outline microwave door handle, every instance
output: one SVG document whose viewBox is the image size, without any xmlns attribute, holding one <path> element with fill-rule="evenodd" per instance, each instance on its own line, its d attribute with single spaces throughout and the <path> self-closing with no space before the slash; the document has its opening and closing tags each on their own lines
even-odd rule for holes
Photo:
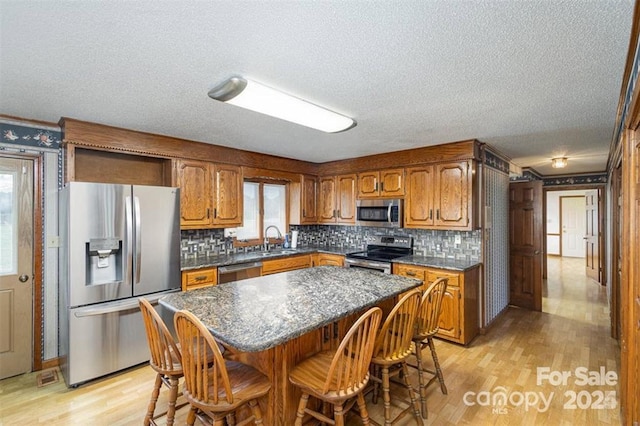
<svg viewBox="0 0 640 426">
<path fill-rule="evenodd" d="M 390 202 L 388 207 L 387 218 L 388 223 L 392 224 L 392 214 L 391 216 L 392 208 L 392 202 Z"/>
</svg>

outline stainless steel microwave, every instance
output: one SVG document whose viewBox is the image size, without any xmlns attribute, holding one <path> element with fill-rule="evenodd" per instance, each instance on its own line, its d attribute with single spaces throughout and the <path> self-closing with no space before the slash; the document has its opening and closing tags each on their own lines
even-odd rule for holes
<svg viewBox="0 0 640 426">
<path fill-rule="evenodd" d="M 401 228 L 403 224 L 403 199 L 362 199 L 356 201 L 356 224 L 360 226 L 388 227 L 397 228 Z"/>
</svg>

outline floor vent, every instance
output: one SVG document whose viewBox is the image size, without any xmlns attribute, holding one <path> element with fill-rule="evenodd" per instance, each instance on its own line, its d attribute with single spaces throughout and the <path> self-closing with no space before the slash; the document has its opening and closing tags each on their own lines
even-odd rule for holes
<svg viewBox="0 0 640 426">
<path fill-rule="evenodd" d="M 41 373 L 37 375 L 37 387 L 42 387 L 50 384 L 57 383 L 59 379 L 58 374 L 56 370 L 50 370 Z"/>
</svg>

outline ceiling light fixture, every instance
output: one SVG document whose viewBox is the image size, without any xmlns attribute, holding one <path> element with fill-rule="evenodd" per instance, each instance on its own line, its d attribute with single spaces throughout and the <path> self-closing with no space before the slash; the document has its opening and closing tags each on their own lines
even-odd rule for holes
<svg viewBox="0 0 640 426">
<path fill-rule="evenodd" d="M 552 159 L 552 167 L 555 168 L 563 168 L 567 166 L 567 161 L 569 160 L 565 157 L 558 157 Z"/>
<path fill-rule="evenodd" d="M 214 99 L 305 126 L 330 133 L 345 131 L 356 126 L 355 120 L 300 99 L 247 79 L 240 77 L 232 77 L 209 91 L 208 96 Z"/>
</svg>

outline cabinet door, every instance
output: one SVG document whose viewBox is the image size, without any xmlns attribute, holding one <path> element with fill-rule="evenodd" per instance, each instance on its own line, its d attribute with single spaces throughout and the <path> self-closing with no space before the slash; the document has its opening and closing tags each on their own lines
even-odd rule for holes
<svg viewBox="0 0 640 426">
<path fill-rule="evenodd" d="M 356 197 L 356 174 L 344 175 L 336 177 L 338 190 L 337 203 L 337 223 L 342 223 L 355 224 L 356 220 L 356 205 L 355 201 Z"/>
<path fill-rule="evenodd" d="M 432 190 L 434 181 L 433 170 L 433 166 L 425 166 L 421 167 L 407 169 L 406 174 L 407 196 L 405 200 L 405 227 L 423 227 L 432 226 L 434 215 Z"/>
<path fill-rule="evenodd" d="M 317 222 L 317 179 L 312 176 L 303 175 L 301 180 L 302 190 L 302 201 L 301 199 L 302 207 L 302 213 L 301 222 L 304 224 L 312 224 Z"/>
<path fill-rule="evenodd" d="M 218 225 L 227 226 L 242 226 L 243 202 L 243 182 L 241 168 L 237 166 L 225 165 L 216 165 L 215 170 L 215 180 L 214 185 L 215 201 L 213 222 Z"/>
<path fill-rule="evenodd" d="M 316 260 L 316 266 L 340 266 L 340 267 L 344 266 L 344 261 L 345 257 L 341 255 L 337 255 L 324 253 L 318 253 Z"/>
<path fill-rule="evenodd" d="M 176 160 L 174 169 L 175 173 L 174 185 L 180 187 L 181 223 L 181 228 L 204 228 L 211 227 L 212 223 L 212 191 L 211 184 L 210 163 L 190 160 Z"/>
<path fill-rule="evenodd" d="M 469 162 L 464 161 L 452 163 L 440 164 L 435 166 L 436 181 L 435 200 L 435 225 L 440 228 L 454 229 L 461 228 L 469 228 L 469 197 L 471 190 L 471 186 L 469 168 Z"/>
<path fill-rule="evenodd" d="M 335 223 L 336 205 L 336 179 L 333 177 L 324 177 L 320 178 L 318 190 L 318 202 L 319 206 L 318 213 L 318 221 L 322 223 Z"/>
<path fill-rule="evenodd" d="M 460 288 L 453 286 L 448 286 L 442 301 L 438 336 L 458 340 L 460 336 L 461 330 L 460 324 L 461 320 L 460 311 Z"/>
<path fill-rule="evenodd" d="M 380 176 L 379 195 L 385 197 L 397 197 L 404 196 L 405 192 L 404 187 L 404 169 L 391 169 L 389 170 L 384 170 L 379 172 Z"/>
<path fill-rule="evenodd" d="M 373 172 L 359 173 L 357 177 L 358 187 L 358 198 L 364 198 L 377 197 L 379 193 L 378 189 L 379 183 L 379 172 Z"/>
<path fill-rule="evenodd" d="M 464 314 L 461 310 L 460 274 L 458 273 L 434 269 L 428 269 L 426 275 L 426 285 L 429 285 L 439 278 L 445 277 L 449 278 L 446 291 L 442 301 L 438 336 L 452 340 L 459 341 L 461 334 L 461 326 Z"/>
</svg>

